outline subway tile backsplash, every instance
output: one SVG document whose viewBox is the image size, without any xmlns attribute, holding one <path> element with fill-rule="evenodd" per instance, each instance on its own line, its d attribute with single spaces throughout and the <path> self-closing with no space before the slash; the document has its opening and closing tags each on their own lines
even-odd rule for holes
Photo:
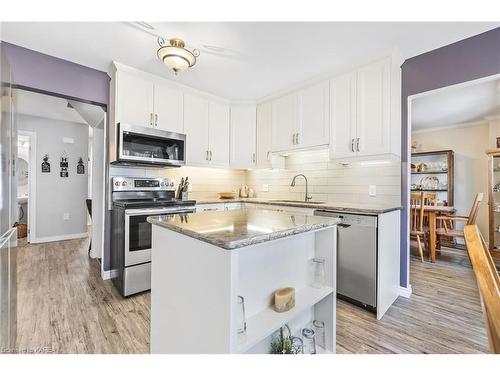
<svg viewBox="0 0 500 375">
<path fill-rule="evenodd" d="M 214 168 L 192 167 L 186 167 L 166 169 L 154 169 L 111 167 L 110 175 L 165 176 L 174 178 L 177 184 L 182 177 L 188 176 L 193 188 L 189 198 L 196 199 L 218 198 L 217 192 L 226 191 L 236 191 L 245 184 L 254 189 L 258 198 L 285 199 L 304 199 L 305 185 L 304 179 L 298 177 L 295 188 L 290 186 L 293 176 L 300 173 L 306 175 L 309 181 L 309 192 L 314 200 L 348 203 L 373 203 L 395 205 L 400 204 L 400 162 L 386 159 L 361 162 L 351 162 L 349 166 L 344 166 L 337 162 L 329 160 L 328 150 L 319 150 L 291 154 L 286 158 L 284 170 L 271 169 L 259 170 L 235 170 Z M 374 198 L 368 195 L 368 185 L 376 185 L 377 194 Z M 268 184 L 268 191 L 263 190 L 263 184 Z"/>
<path fill-rule="evenodd" d="M 297 178 L 295 187 L 289 186 L 294 175 L 301 173 L 307 176 L 309 183 L 309 192 L 313 200 L 348 203 L 361 203 L 400 204 L 400 162 L 386 159 L 360 162 L 352 162 L 346 166 L 342 165 L 338 162 L 329 160 L 328 150 L 318 150 L 291 154 L 286 158 L 284 170 L 260 170 L 246 171 L 246 182 L 248 186 L 255 190 L 258 197 L 267 198 L 304 199 L 305 189 L 305 182 L 303 178 Z M 377 185 L 377 194 L 374 198 L 368 195 L 368 185 Z M 263 184 L 269 184 L 269 192 L 263 191 Z"/>
</svg>

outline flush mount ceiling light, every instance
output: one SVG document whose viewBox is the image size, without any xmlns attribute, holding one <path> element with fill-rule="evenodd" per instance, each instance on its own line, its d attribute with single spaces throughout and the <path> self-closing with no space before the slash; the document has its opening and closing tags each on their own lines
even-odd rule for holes
<svg viewBox="0 0 500 375">
<path fill-rule="evenodd" d="M 185 48 L 185 45 L 184 41 L 178 38 L 172 38 L 167 41 L 163 38 L 159 37 L 158 40 L 160 47 L 157 53 L 159 58 L 169 69 L 173 70 L 176 75 L 180 72 L 182 72 L 195 65 L 196 59 L 200 54 L 198 50 L 194 49 L 192 52 Z"/>
</svg>

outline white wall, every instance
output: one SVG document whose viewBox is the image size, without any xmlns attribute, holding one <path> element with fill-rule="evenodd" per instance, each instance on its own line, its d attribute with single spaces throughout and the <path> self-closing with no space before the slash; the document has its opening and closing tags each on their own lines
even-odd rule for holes
<svg viewBox="0 0 500 375">
<path fill-rule="evenodd" d="M 60 238 L 66 238 L 84 234 L 87 230 L 87 217 L 85 201 L 87 197 L 87 186 L 88 130 L 88 125 L 47 119 L 24 115 L 17 115 L 17 121 L 18 129 L 30 131 L 37 133 L 36 157 L 37 163 L 35 209 L 36 213 L 35 228 L 30 228 L 31 234 L 38 242 L 48 241 Z M 68 156 L 69 166 L 69 178 L 60 178 L 59 161 L 64 150 Z M 51 166 L 51 173 L 41 173 L 42 158 L 47 152 Z M 86 167 L 85 174 L 79 176 L 76 172 L 78 157 L 82 157 Z M 74 144 L 63 143 L 63 137 L 74 138 Z M 66 221 L 63 217 L 66 212 L 70 218 Z"/>
<path fill-rule="evenodd" d="M 421 145 L 418 151 L 453 150 L 455 154 L 455 181 L 454 207 L 455 205 L 458 215 L 468 215 L 474 198 L 477 193 L 482 192 L 486 195 L 479 209 L 477 223 L 484 237 L 488 239 L 488 210 L 487 203 L 488 181 L 488 160 L 485 151 L 489 146 L 489 126 L 486 121 L 484 124 L 471 126 L 442 128 L 430 131 L 412 133 L 412 141 L 416 141 Z"/>
</svg>

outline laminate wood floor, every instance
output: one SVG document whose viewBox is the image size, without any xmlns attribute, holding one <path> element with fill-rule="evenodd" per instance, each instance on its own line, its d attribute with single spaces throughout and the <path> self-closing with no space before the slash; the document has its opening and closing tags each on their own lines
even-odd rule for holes
<svg viewBox="0 0 500 375">
<path fill-rule="evenodd" d="M 122 298 L 109 281 L 103 281 L 100 276 L 100 264 L 87 256 L 88 239 L 32 245 L 20 245 L 18 253 L 18 334 L 17 349 L 22 350 L 41 350 L 59 353 L 149 353 L 150 293 L 143 293 L 126 299 Z M 411 259 L 411 278 L 413 293 L 410 299 L 400 297 L 380 322 L 374 315 L 342 301 L 338 301 L 337 315 L 337 353 L 478 353 L 487 352 L 487 343 L 475 279 L 466 257 L 453 257 L 442 254 L 436 264 L 422 263 L 416 259 Z"/>
</svg>

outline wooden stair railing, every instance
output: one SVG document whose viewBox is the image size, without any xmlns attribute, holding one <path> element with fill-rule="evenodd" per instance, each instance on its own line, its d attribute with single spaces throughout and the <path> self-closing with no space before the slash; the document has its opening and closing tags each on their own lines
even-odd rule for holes
<svg viewBox="0 0 500 375">
<path fill-rule="evenodd" d="M 500 279 L 499 275 L 485 241 L 476 225 L 467 225 L 464 229 L 465 239 L 469 256 L 477 281 L 478 286 L 480 293 L 482 307 L 485 320 L 490 352 L 500 354 Z"/>
</svg>

